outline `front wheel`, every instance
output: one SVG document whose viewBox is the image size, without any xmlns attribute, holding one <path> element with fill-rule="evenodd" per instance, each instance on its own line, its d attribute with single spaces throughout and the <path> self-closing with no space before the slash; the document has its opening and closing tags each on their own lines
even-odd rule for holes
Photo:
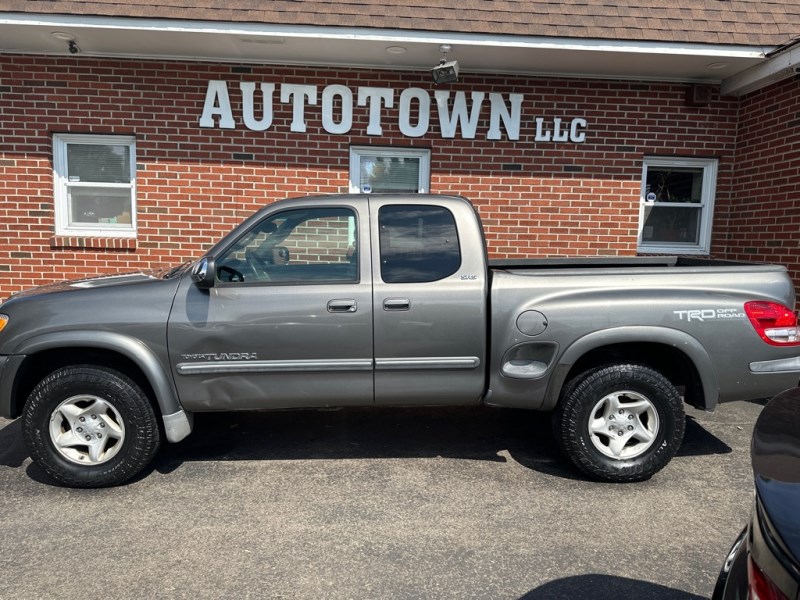
<svg viewBox="0 0 800 600">
<path fill-rule="evenodd" d="M 568 383 L 554 414 L 554 429 L 557 441 L 563 452 L 580 470 L 596 479 L 613 482 L 631 482 L 647 479 L 660 470 L 671 460 L 682 443 L 685 426 L 685 417 L 680 396 L 669 380 L 657 371 L 647 366 L 635 364 L 616 364 L 582 373 Z"/>
<path fill-rule="evenodd" d="M 160 443 L 160 433 L 157 419 L 149 400 L 136 383 L 122 373 L 109 368 L 81 365 L 60 368 L 43 379 L 30 394 L 22 415 L 23 436 L 33 459 L 45 472 L 63 485 L 88 488 L 117 485 L 130 479 L 144 469 L 154 456 Z"/>
</svg>

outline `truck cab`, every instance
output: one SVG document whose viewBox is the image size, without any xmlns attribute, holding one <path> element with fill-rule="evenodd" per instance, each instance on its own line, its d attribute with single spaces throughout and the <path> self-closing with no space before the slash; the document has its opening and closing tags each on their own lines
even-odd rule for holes
<svg viewBox="0 0 800 600">
<path fill-rule="evenodd" d="M 192 276 L 182 279 L 168 324 L 170 362 L 181 402 L 188 411 L 388 404 L 478 404 L 485 390 L 486 333 L 488 277 L 479 222 L 470 204 L 461 198 L 439 197 L 436 204 L 417 202 L 407 196 L 354 196 L 290 201 L 262 210 L 209 251 Z"/>
</svg>

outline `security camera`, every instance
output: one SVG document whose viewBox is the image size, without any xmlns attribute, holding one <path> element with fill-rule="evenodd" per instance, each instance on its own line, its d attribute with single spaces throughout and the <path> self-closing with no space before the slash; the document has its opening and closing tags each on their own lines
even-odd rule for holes
<svg viewBox="0 0 800 600">
<path fill-rule="evenodd" d="M 458 78 L 458 61 L 448 61 L 442 60 L 438 65 L 431 69 L 431 73 L 433 80 L 436 84 L 455 82 Z"/>
<path fill-rule="evenodd" d="M 70 54 L 76 54 L 80 53 L 80 49 L 77 45 L 75 41 L 69 41 L 68 44 L 68 50 Z"/>
</svg>

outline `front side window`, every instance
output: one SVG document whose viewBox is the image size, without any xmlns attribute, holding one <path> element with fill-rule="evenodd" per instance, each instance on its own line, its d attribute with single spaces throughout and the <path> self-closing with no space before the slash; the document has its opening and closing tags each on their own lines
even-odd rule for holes
<svg viewBox="0 0 800 600">
<path fill-rule="evenodd" d="M 422 283 L 440 280 L 457 272 L 461 264 L 461 256 L 456 225 L 452 213 L 443 207 L 414 205 L 391 205 L 380 208 L 379 215 L 381 278 L 385 283 Z"/>
<path fill-rule="evenodd" d="M 136 167 L 135 138 L 128 136 L 76 135 L 58 134 L 54 136 L 54 150 L 56 229 L 57 235 L 71 235 L 113 237 L 136 237 L 135 171 Z"/>
<path fill-rule="evenodd" d="M 427 193 L 430 188 L 430 151 L 423 149 L 408 149 L 365 147 L 352 147 L 350 154 L 350 193 Z"/>
<path fill-rule="evenodd" d="M 345 208 L 320 208 L 283 211 L 266 218 L 246 233 L 216 260 L 217 279 L 224 283 L 259 283 L 298 284 L 358 282 L 358 262 L 356 217 L 352 210 Z"/>
<path fill-rule="evenodd" d="M 640 231 L 638 248 L 640 252 L 692 254 L 704 254 L 710 252 L 711 228 L 716 182 L 717 159 L 696 159 L 652 157 L 644 160 L 640 209 Z"/>
</svg>

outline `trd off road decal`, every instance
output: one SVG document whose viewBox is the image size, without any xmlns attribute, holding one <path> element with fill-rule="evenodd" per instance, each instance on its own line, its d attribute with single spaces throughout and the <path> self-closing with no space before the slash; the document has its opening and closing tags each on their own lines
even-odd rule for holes
<svg viewBox="0 0 800 600">
<path fill-rule="evenodd" d="M 672 312 L 677 315 L 678 320 L 690 322 L 695 321 L 699 321 L 703 322 L 707 321 L 725 319 L 743 319 L 747 315 L 738 308 L 717 308 L 715 309 L 700 309 L 678 310 Z"/>
</svg>

